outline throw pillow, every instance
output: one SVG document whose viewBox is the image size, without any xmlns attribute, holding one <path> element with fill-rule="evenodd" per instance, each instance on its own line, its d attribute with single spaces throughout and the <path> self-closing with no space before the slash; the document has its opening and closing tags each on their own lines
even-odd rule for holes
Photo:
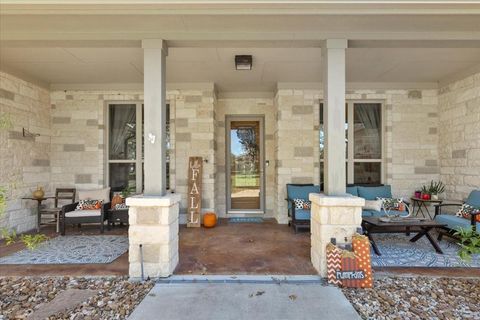
<svg viewBox="0 0 480 320">
<path fill-rule="evenodd" d="M 365 206 L 362 208 L 365 210 L 381 211 L 382 206 L 383 202 L 382 200 L 365 200 Z"/>
<path fill-rule="evenodd" d="M 301 209 L 310 210 L 311 208 L 311 202 L 307 200 L 301 199 L 293 199 L 295 205 L 295 209 Z"/>
<path fill-rule="evenodd" d="M 119 204 L 125 203 L 124 202 L 124 198 L 122 197 L 118 194 L 117 194 L 113 196 L 111 203 L 111 209 L 114 209 L 118 203 Z"/>
<path fill-rule="evenodd" d="M 476 214 L 475 220 L 476 222 L 480 222 L 480 208 L 475 207 L 467 204 L 463 204 L 459 211 L 456 214 L 456 216 L 462 217 L 466 219 L 471 219 L 471 214 Z"/>
<path fill-rule="evenodd" d="M 96 210 L 101 209 L 101 208 L 103 201 L 101 200 L 80 200 L 75 210 Z"/>
<path fill-rule="evenodd" d="M 124 203 L 119 203 L 121 204 L 116 204 L 114 208 L 114 210 L 117 210 L 128 209 L 128 206 Z"/>
<path fill-rule="evenodd" d="M 382 206 L 384 210 L 390 210 L 401 211 L 405 211 L 405 205 L 402 198 L 383 198 L 377 197 L 377 200 L 381 200 L 382 202 Z"/>
</svg>

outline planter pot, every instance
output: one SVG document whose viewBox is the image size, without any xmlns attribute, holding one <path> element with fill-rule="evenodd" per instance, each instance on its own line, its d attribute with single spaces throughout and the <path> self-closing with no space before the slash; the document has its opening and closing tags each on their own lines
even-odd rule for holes
<svg viewBox="0 0 480 320">
<path fill-rule="evenodd" d="M 212 212 L 208 212 L 204 214 L 203 219 L 203 224 L 205 228 L 211 228 L 216 226 L 217 220 L 216 214 Z"/>
<path fill-rule="evenodd" d="M 422 199 L 425 200 L 430 200 L 431 198 L 430 194 L 422 194 Z"/>
<path fill-rule="evenodd" d="M 415 191 L 414 196 L 415 198 L 420 199 L 422 195 L 423 194 L 419 191 Z"/>
<path fill-rule="evenodd" d="M 436 194 L 432 194 L 431 196 L 431 200 L 438 200 L 438 195 Z"/>
</svg>

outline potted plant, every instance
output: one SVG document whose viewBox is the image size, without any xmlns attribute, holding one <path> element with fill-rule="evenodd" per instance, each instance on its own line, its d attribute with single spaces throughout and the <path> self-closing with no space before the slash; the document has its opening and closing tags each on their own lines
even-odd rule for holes
<svg viewBox="0 0 480 320">
<path fill-rule="evenodd" d="M 422 185 L 421 192 L 421 196 L 422 200 L 430 200 L 431 196 L 430 194 L 429 187 L 424 185 L 423 187 Z"/>
<path fill-rule="evenodd" d="M 445 190 L 445 185 L 440 181 L 437 182 L 431 181 L 429 187 L 429 191 L 432 200 L 438 200 L 438 196 L 444 192 Z"/>
<path fill-rule="evenodd" d="M 460 228 L 454 235 L 458 237 L 460 240 L 459 244 L 461 248 L 458 253 L 460 258 L 466 261 L 471 261 L 473 255 L 480 254 L 480 235 L 476 231 L 471 228 Z"/>
</svg>

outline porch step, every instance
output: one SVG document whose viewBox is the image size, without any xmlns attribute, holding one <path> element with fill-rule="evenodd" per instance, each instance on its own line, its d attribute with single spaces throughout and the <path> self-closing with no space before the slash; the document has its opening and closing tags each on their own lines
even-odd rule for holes
<svg viewBox="0 0 480 320">
<path fill-rule="evenodd" d="M 317 284 L 326 285 L 326 280 L 316 275 L 174 275 L 167 278 L 158 279 L 156 283 L 176 283 L 174 284 L 183 283 L 239 283 L 262 284 L 279 284 L 283 283 L 288 284 Z"/>
</svg>

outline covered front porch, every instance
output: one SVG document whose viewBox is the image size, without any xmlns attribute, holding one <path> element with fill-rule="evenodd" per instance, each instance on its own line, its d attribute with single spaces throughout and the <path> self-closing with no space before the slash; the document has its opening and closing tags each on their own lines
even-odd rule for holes
<svg viewBox="0 0 480 320">
<path fill-rule="evenodd" d="M 267 250 L 277 236 L 286 241 L 290 219 L 286 184 L 315 186 L 318 211 L 328 210 L 326 226 L 312 229 L 311 245 L 323 248 L 309 256 L 318 272 L 326 257 L 323 250 L 330 238 L 348 239 L 361 224 L 362 197 L 347 195 L 347 185 L 390 185 L 392 198 L 408 198 L 430 180 L 441 180 L 446 184 L 444 199 L 462 201 L 479 186 L 479 48 L 475 16 L 464 14 L 445 16 L 433 14 L 424 19 L 415 14 L 390 12 L 393 16 L 330 14 L 311 15 L 306 11 L 293 14 L 265 13 L 261 15 L 212 15 L 203 10 L 189 15 L 144 12 L 143 6 L 127 26 L 114 13 L 103 18 L 89 13 L 73 14 L 57 23 L 48 10 L 39 9 L 35 31 L 23 23 L 32 13 L 15 9 L 2 17 L 1 64 L 2 159 L 2 179 L 8 204 L 0 222 L 5 228 L 22 233 L 36 228 L 35 203 L 24 199 L 40 184 L 52 195 L 57 188 L 102 189 L 128 193 L 130 276 L 139 277 L 142 245 L 147 276 L 169 276 L 178 265 L 184 270 L 182 249 L 196 273 L 210 262 L 195 257 L 194 238 L 212 249 L 211 258 L 231 245 L 233 251 L 242 252 L 245 270 L 275 270 L 276 265 Z M 189 230 L 182 226 L 209 211 L 221 218 L 259 218 L 266 222 L 248 227 L 221 223 L 213 232 L 215 241 L 208 238 L 208 230 Z M 296 259 L 303 264 L 309 244 L 304 242 L 308 235 L 289 233 L 294 244 L 274 253 L 279 262 L 294 252 L 302 252 Z M 189 183 L 189 157 L 201 157 L 201 192 L 192 204 Z M 251 264 L 245 255 L 259 243 L 269 266 Z M 222 239 L 220 232 L 241 238 L 245 251 Z M 234 270 L 240 265 L 234 258 L 228 268 Z M 417 20 L 416 29 L 405 28 Z M 284 270 L 292 268 L 286 259 Z"/>
</svg>

